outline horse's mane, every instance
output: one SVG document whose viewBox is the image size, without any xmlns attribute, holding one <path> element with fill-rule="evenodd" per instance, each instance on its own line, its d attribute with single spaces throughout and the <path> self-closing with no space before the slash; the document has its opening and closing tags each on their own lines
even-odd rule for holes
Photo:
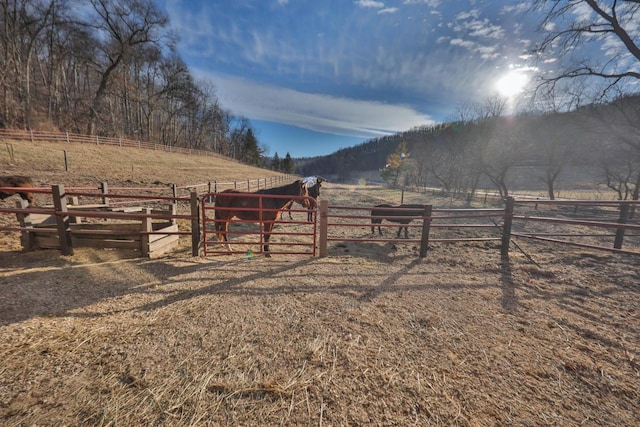
<svg viewBox="0 0 640 427">
<path fill-rule="evenodd" d="M 298 195 L 300 191 L 301 182 L 302 181 L 298 180 L 291 183 L 282 186 L 269 188 L 259 190 L 254 193 L 258 194 L 262 194 L 285 195 Z"/>
</svg>

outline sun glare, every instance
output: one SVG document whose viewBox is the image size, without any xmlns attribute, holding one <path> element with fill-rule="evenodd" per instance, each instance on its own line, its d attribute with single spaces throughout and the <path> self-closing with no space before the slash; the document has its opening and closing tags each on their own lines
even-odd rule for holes
<svg viewBox="0 0 640 427">
<path fill-rule="evenodd" d="M 528 77 L 524 74 L 520 72 L 516 71 L 511 71 L 501 77 L 496 83 L 496 87 L 500 94 L 506 97 L 512 97 L 520 93 L 524 88 L 528 81 Z"/>
</svg>

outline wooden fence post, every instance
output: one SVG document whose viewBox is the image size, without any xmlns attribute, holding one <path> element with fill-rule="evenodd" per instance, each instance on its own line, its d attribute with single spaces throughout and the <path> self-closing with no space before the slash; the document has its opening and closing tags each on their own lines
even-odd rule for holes
<svg viewBox="0 0 640 427">
<path fill-rule="evenodd" d="M 328 231 L 328 200 L 320 200 L 320 213 L 319 242 L 318 241 L 319 249 L 319 257 L 326 257 L 328 253 L 327 247 Z"/>
<path fill-rule="evenodd" d="M 190 194 L 191 216 L 192 245 L 192 256 L 199 256 L 200 231 L 199 225 L 200 225 L 198 195 L 196 191 L 192 191 Z"/>
<path fill-rule="evenodd" d="M 172 188 L 173 199 L 170 206 L 170 208 L 172 217 L 171 220 L 171 224 L 173 225 L 177 223 L 177 219 L 172 215 L 177 215 L 178 207 L 178 202 L 177 200 L 178 196 L 178 192 L 177 185 L 173 183 Z"/>
<path fill-rule="evenodd" d="M 620 203 L 620 212 L 619 216 L 618 223 L 623 224 L 627 223 L 629 215 L 629 205 L 625 203 Z M 625 230 L 621 228 L 617 228 L 616 232 L 614 244 L 614 249 L 620 249 L 622 248 L 625 232 Z"/>
<path fill-rule="evenodd" d="M 501 258 L 508 258 L 510 242 L 513 216 L 514 206 L 514 199 L 511 195 L 505 199 L 505 209 L 503 227 L 502 241 L 501 246 Z"/>
<path fill-rule="evenodd" d="M 150 252 L 149 249 L 150 237 L 149 233 L 153 231 L 152 219 L 146 215 L 142 220 L 141 229 L 141 254 L 146 257 L 148 257 Z M 147 215 L 151 215 L 151 208 L 143 208 L 142 213 Z"/>
<path fill-rule="evenodd" d="M 68 215 L 66 215 L 67 209 L 67 197 L 63 185 L 59 184 L 52 186 L 53 200 L 56 213 L 56 221 L 60 247 L 62 255 L 73 255 L 73 252 L 70 229 L 70 220 Z"/>
<path fill-rule="evenodd" d="M 107 205 L 109 204 L 109 198 L 107 197 L 108 191 L 108 185 L 106 181 L 101 183 L 100 188 L 102 195 L 103 195 L 102 200 L 102 204 Z"/>
<path fill-rule="evenodd" d="M 430 226 L 432 218 L 431 219 L 432 211 L 432 205 L 426 205 L 423 214 L 423 222 L 421 239 L 420 254 L 420 258 L 425 258 L 427 254 L 429 240 Z"/>
<path fill-rule="evenodd" d="M 28 231 L 21 231 L 21 241 L 22 247 L 24 251 L 29 251 L 33 250 L 35 242 L 35 234 Z M 33 228 L 33 224 L 31 218 L 30 213 L 17 213 L 16 216 L 21 228 Z M 29 206 L 29 202 L 20 198 L 16 203 L 16 207 L 20 209 L 27 209 Z"/>
</svg>

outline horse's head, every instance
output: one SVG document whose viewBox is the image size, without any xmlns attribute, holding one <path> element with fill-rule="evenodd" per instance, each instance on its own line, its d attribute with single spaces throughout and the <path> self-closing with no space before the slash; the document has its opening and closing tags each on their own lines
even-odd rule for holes
<svg viewBox="0 0 640 427">
<path fill-rule="evenodd" d="M 23 200 L 27 200 L 30 206 L 33 206 L 35 203 L 35 198 L 33 193 L 31 192 L 20 192 L 19 194 Z"/>
<path fill-rule="evenodd" d="M 34 205 L 35 201 L 34 194 L 29 191 L 20 191 L 20 189 L 26 189 L 34 186 L 30 177 L 13 175 L 15 176 L 0 176 L 0 187 L 12 187 L 15 189 L 0 192 L 0 200 L 11 196 L 16 193 L 24 200 L 28 201 L 29 205 Z"/>
<path fill-rule="evenodd" d="M 299 196 L 306 197 L 300 201 L 304 208 L 310 208 L 311 206 L 309 199 L 309 189 L 308 185 L 304 180 L 300 180 L 299 182 L 300 186 L 300 191 Z"/>
</svg>

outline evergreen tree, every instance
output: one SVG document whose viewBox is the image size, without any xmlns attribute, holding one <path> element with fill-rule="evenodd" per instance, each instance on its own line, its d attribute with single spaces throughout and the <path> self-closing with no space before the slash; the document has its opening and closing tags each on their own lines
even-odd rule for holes
<svg viewBox="0 0 640 427">
<path fill-rule="evenodd" d="M 282 161 L 279 157 L 277 152 L 275 152 L 274 156 L 271 162 L 271 169 L 277 171 L 281 171 L 282 169 Z"/>
<path fill-rule="evenodd" d="M 295 171 L 295 165 L 292 158 L 291 157 L 289 152 L 288 151 L 282 163 L 282 171 L 288 174 L 293 174 Z"/>
<path fill-rule="evenodd" d="M 261 157 L 262 153 L 252 129 L 248 129 L 244 137 L 242 152 L 242 156 L 241 160 L 245 163 L 254 166 L 261 166 Z"/>
</svg>

